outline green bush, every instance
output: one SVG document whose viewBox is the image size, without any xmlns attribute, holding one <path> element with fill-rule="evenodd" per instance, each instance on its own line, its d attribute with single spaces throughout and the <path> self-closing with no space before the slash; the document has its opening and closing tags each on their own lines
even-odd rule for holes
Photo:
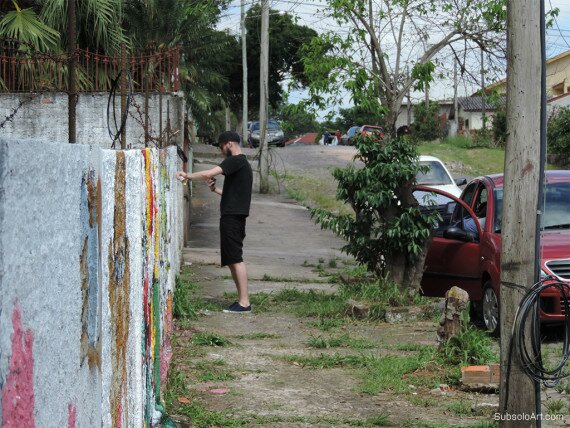
<svg viewBox="0 0 570 428">
<path fill-rule="evenodd" d="M 413 109 L 415 120 L 412 126 L 412 135 L 415 140 L 430 141 L 443 137 L 443 127 L 439 115 L 439 104 L 436 102 L 429 102 L 428 106 L 424 103 L 416 104 Z"/>
<path fill-rule="evenodd" d="M 436 211 L 428 214 L 419 210 L 417 201 L 412 197 L 412 190 L 417 172 L 426 169 L 416 162 L 418 154 L 415 146 L 404 140 L 393 140 L 376 136 L 360 136 L 354 139 L 358 150 L 356 158 L 364 163 L 363 167 L 356 167 L 353 163 L 342 169 L 336 169 L 332 174 L 338 182 L 337 198 L 352 207 L 354 215 L 349 214 L 341 215 L 321 209 L 311 209 L 311 215 L 321 227 L 331 230 L 348 242 L 342 250 L 353 256 L 361 264 L 367 266 L 368 271 L 397 282 L 404 287 L 417 287 L 419 283 L 418 278 L 414 275 L 416 262 L 423 263 L 427 241 L 431 235 L 431 226 L 439 216 Z"/>
<path fill-rule="evenodd" d="M 506 112 L 506 108 L 502 107 L 496 110 L 492 120 L 492 124 L 493 140 L 496 146 L 500 147 L 504 147 L 506 143 L 507 135 Z"/>
<path fill-rule="evenodd" d="M 563 107 L 555 110 L 548 119 L 547 138 L 549 152 L 553 154 L 568 154 L 570 151 L 570 107 Z"/>
</svg>

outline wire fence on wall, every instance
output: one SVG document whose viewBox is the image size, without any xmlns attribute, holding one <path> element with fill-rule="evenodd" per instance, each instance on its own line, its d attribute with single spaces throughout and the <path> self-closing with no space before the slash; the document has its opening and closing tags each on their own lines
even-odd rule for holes
<svg viewBox="0 0 570 428">
<path fill-rule="evenodd" d="M 180 88 L 179 70 L 180 52 L 179 46 L 148 54 L 130 55 L 124 57 L 104 55 L 84 49 L 76 49 L 75 54 L 77 61 L 76 79 L 79 92 L 107 92 L 111 90 L 113 80 L 120 72 L 123 64 L 130 73 L 134 92 L 177 92 Z M 54 54 L 35 51 L 17 41 L 7 40 L 0 40 L 0 92 L 68 92 L 68 54 Z"/>
</svg>

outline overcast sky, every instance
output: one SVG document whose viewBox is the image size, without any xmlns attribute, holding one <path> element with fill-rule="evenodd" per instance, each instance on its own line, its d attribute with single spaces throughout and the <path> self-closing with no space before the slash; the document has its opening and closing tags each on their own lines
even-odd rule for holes
<svg viewBox="0 0 570 428">
<path fill-rule="evenodd" d="M 287 12 L 298 17 L 299 24 L 308 26 L 320 33 L 340 30 L 331 19 L 327 18 L 326 6 L 327 2 L 323 0 L 311 0 L 307 1 L 297 0 L 270 0 L 270 8 L 276 10 Z M 560 9 L 560 13 L 553 27 L 547 30 L 547 56 L 551 57 L 570 49 L 570 0 L 545 0 L 547 10 L 556 7 Z M 234 34 L 240 34 L 240 0 L 233 0 L 228 9 L 222 15 L 218 28 L 227 30 Z M 447 67 L 449 76 L 435 81 L 430 90 L 430 99 L 449 99 L 453 98 L 452 65 L 450 63 Z M 479 88 L 475 84 L 465 81 L 460 83 L 458 88 L 459 96 L 469 96 Z M 302 91 L 294 91 L 289 94 L 289 102 L 297 104 L 306 94 Z M 341 105 L 333 106 L 332 110 L 337 111 L 341 107 L 347 107 L 351 105 L 348 95 Z M 254 4 L 258 4 L 260 0 L 245 0 L 245 6 L 246 10 Z M 423 98 L 423 94 L 417 93 L 412 96 L 418 100 Z M 325 115 L 322 111 L 319 118 Z"/>
</svg>

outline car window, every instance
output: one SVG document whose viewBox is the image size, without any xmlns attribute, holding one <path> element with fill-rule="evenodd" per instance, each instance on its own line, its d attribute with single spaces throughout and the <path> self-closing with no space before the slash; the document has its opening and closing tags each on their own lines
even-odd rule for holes
<svg viewBox="0 0 570 428">
<path fill-rule="evenodd" d="M 464 192 L 463 193 L 462 199 L 467 205 L 471 207 L 472 206 L 472 202 L 477 188 L 477 183 L 473 183 L 469 185 L 468 185 Z"/>
<path fill-rule="evenodd" d="M 414 190 L 413 195 L 420 205 L 420 211 L 424 213 L 435 211 L 439 212 L 441 219 L 433 225 L 434 233 L 435 236 L 443 236 L 443 231 L 450 225 L 451 217 L 457 203 L 452 199 L 443 195 L 433 192 L 428 192 L 421 190 Z"/>
<path fill-rule="evenodd" d="M 280 126 L 278 122 L 273 121 L 269 121 L 268 124 L 268 129 L 271 130 L 280 130 Z"/>
<path fill-rule="evenodd" d="M 425 172 L 418 172 L 416 175 L 416 180 L 417 184 L 428 185 L 441 185 L 454 184 L 451 178 L 447 173 L 444 168 L 442 164 L 436 161 L 422 161 L 418 164 L 429 167 L 429 169 Z"/>
<path fill-rule="evenodd" d="M 543 229 L 570 229 L 570 183 L 547 183 L 544 194 L 545 198 L 542 220 L 542 224 L 541 225 Z"/>
<path fill-rule="evenodd" d="M 487 203 L 488 195 L 487 190 L 485 186 L 481 184 L 478 188 L 476 197 L 472 209 L 479 219 L 480 218 L 486 217 L 487 209 Z"/>
<path fill-rule="evenodd" d="M 354 127 L 350 128 L 347 132 L 347 135 L 350 136 L 354 135 L 358 128 L 359 130 L 359 127 L 358 127 Z"/>
<path fill-rule="evenodd" d="M 251 130 L 254 131 L 258 130 L 260 129 L 260 125 L 259 122 L 254 122 L 251 126 Z"/>
</svg>

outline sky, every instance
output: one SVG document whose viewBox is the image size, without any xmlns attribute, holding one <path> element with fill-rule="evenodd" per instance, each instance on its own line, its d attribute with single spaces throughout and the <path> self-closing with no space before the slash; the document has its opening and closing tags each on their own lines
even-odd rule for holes
<svg viewBox="0 0 570 428">
<path fill-rule="evenodd" d="M 298 23 L 312 28 L 319 33 L 335 31 L 336 32 L 342 31 L 328 16 L 326 10 L 327 0 L 269 0 L 270 8 L 289 13 L 298 17 Z M 546 11 L 552 8 L 558 8 L 560 12 L 552 28 L 546 30 L 546 49 L 548 58 L 570 49 L 570 0 L 545 0 Z M 441 100 L 453 98 L 452 64 L 443 64 L 447 75 L 442 79 L 436 79 L 430 90 L 430 98 Z M 223 12 L 218 28 L 228 30 L 231 34 L 240 34 L 240 0 L 232 0 L 228 9 Z M 459 83 L 458 92 L 460 97 L 472 95 L 479 87 L 465 80 Z M 296 103 L 306 97 L 306 91 L 291 91 L 289 95 L 289 103 Z M 352 103 L 348 94 L 340 103 L 330 109 L 337 112 L 339 108 L 350 107 Z M 253 5 L 259 3 L 259 0 L 245 0 L 245 6 L 246 10 Z M 420 100 L 424 97 L 423 93 L 412 93 L 412 100 Z M 322 120 L 327 112 L 322 110 L 317 116 Z"/>
</svg>

